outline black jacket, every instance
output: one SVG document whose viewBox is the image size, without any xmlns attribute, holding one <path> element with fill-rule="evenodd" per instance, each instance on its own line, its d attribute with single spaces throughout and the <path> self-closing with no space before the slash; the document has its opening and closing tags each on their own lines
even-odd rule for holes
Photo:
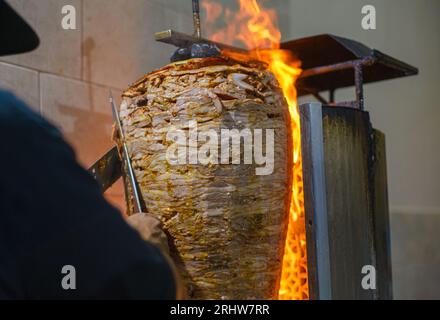
<svg viewBox="0 0 440 320">
<path fill-rule="evenodd" d="M 64 140 L 58 130 L 10 94 L 0 91 L 0 299 L 44 299 L 49 298 L 64 299 L 101 298 L 120 299 L 175 299 L 175 284 L 169 265 L 157 248 L 143 241 L 137 233 L 125 223 L 119 212 L 106 202 L 93 178 L 76 162 L 74 152 Z M 64 290 L 61 282 L 66 275 L 61 270 L 67 265 L 74 266 L 76 273 L 76 290 Z"/>
</svg>

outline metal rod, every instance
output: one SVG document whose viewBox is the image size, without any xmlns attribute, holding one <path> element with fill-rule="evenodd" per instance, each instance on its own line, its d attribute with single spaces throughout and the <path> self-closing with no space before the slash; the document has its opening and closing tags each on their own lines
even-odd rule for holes
<svg viewBox="0 0 440 320">
<path fill-rule="evenodd" d="M 329 101 L 330 103 L 334 103 L 335 101 L 335 89 L 331 89 L 329 92 Z"/>
<path fill-rule="evenodd" d="M 366 58 L 344 62 L 332 65 L 319 67 L 311 69 L 306 70 L 301 74 L 301 78 L 305 78 L 336 71 L 344 70 L 352 68 L 354 71 L 357 107 L 361 110 L 364 111 L 364 103 L 363 80 L 363 67 L 374 64 L 376 60 L 374 57 L 366 57 Z"/>
<path fill-rule="evenodd" d="M 324 105 L 328 105 L 329 103 L 325 98 L 321 96 L 319 92 L 313 92 L 312 95 L 320 102 Z"/>
<path fill-rule="evenodd" d="M 356 100 L 358 104 L 358 108 L 363 111 L 364 109 L 364 102 L 363 81 L 363 67 L 361 63 L 357 63 L 354 68 L 355 78 Z"/>
<path fill-rule="evenodd" d="M 200 39 L 202 35 L 201 31 L 201 27 L 200 12 L 199 0 L 192 0 L 193 22 L 194 20 L 194 36 Z"/>
<path fill-rule="evenodd" d="M 349 61 L 335 64 L 326 66 L 318 67 L 310 69 L 304 70 L 301 75 L 300 78 L 305 78 L 313 76 L 332 72 L 342 70 L 353 68 L 358 64 L 360 64 L 364 66 L 367 66 L 372 64 L 377 60 L 373 57 L 368 57 L 362 59 Z"/>
</svg>

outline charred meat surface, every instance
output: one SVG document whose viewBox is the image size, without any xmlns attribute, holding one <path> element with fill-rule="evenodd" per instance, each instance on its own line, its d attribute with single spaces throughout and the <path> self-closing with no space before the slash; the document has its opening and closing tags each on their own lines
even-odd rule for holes
<svg viewBox="0 0 440 320">
<path fill-rule="evenodd" d="M 290 143 L 288 107 L 274 76 L 261 65 L 247 65 L 224 58 L 217 57 L 187 60 L 175 63 L 148 74 L 133 85 L 124 93 L 120 114 L 136 176 L 148 211 L 160 218 L 171 239 L 171 254 L 179 269 L 186 284 L 190 298 L 199 299 L 277 299 L 288 218 L 290 171 Z M 167 149 L 176 141 L 168 141 L 167 134 L 176 128 L 186 132 L 190 131 L 188 124 L 191 120 L 196 122 L 199 135 L 210 130 L 217 132 L 219 137 L 222 129 L 263 129 L 274 129 L 274 171 L 267 175 L 257 175 L 255 170 L 259 164 L 244 164 L 244 145 L 239 148 L 241 164 L 223 163 L 198 164 L 171 164 L 167 159 Z"/>
</svg>

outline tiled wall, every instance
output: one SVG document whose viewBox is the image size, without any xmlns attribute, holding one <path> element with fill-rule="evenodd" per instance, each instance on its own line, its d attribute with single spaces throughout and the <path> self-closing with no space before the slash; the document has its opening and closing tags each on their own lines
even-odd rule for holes
<svg viewBox="0 0 440 320">
<path fill-rule="evenodd" d="M 340 0 L 331 2 L 324 0 L 273 0 L 269 2 L 279 10 L 282 34 L 288 39 L 314 34 L 330 32 L 359 40 L 421 68 L 421 74 L 417 77 L 376 84 L 366 88 L 367 107 L 377 128 L 387 133 L 387 150 L 392 220 L 392 244 L 395 298 L 440 298 L 440 231 L 439 186 L 440 177 L 438 168 L 440 132 L 438 128 L 439 110 L 437 100 L 440 49 L 438 33 L 439 21 L 432 18 L 440 8 L 438 0 L 370 0 Z M 113 144 L 110 140 L 111 114 L 108 103 L 108 93 L 111 88 L 115 96 L 143 74 L 167 63 L 174 48 L 153 41 L 154 32 L 170 28 L 192 33 L 192 21 L 190 0 L 7 0 L 36 29 L 41 39 L 41 46 L 32 53 L 0 58 L 0 86 L 12 90 L 34 108 L 61 128 L 69 142 L 75 147 L 80 162 L 87 167 Z M 367 32 L 360 29 L 360 7 L 371 2 L 378 7 L 378 31 Z M 61 8 L 68 3 L 77 9 L 77 30 L 62 30 L 61 25 Z M 108 193 L 109 199 L 123 210 L 122 189 L 120 183 Z M 429 214 L 421 214 L 423 205 L 434 208 Z M 396 40 L 401 38 L 404 33 L 406 41 Z M 224 4 L 234 0 L 224 0 Z"/>
<path fill-rule="evenodd" d="M 0 86 L 13 91 L 33 108 L 61 128 L 66 138 L 76 149 L 79 161 L 86 167 L 90 165 L 112 146 L 110 138 L 112 118 L 108 100 L 109 89 L 113 91 L 114 96 L 119 96 L 121 91 L 144 74 L 168 62 L 174 48 L 154 41 L 154 32 L 172 28 L 192 32 L 191 2 L 179 0 L 23 0 L 10 0 L 9 2 L 34 28 L 40 36 L 41 43 L 38 49 L 30 53 L 0 58 Z M 64 30 L 61 26 L 63 5 L 71 5 L 76 8 L 77 30 Z M 122 184 L 119 183 L 106 194 L 111 202 L 124 211 Z"/>
</svg>

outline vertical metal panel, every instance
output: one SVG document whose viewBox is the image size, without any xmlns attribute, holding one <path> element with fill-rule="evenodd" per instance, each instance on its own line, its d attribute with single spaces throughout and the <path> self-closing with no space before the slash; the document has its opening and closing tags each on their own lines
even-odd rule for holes
<svg viewBox="0 0 440 320">
<path fill-rule="evenodd" d="M 329 242 L 326 201 L 326 188 L 324 166 L 323 135 L 322 128 L 322 106 L 318 103 L 308 103 L 300 107 L 302 147 L 304 195 L 306 219 L 307 247 L 308 264 L 310 299 L 317 299 L 326 300 L 332 298 L 331 289 L 331 282 Z"/>
<path fill-rule="evenodd" d="M 310 295 L 312 299 L 391 299 L 391 271 L 389 243 L 389 227 L 386 166 L 384 138 L 382 134 L 372 129 L 369 119 L 368 113 L 350 108 L 338 107 L 323 107 L 318 103 L 311 103 L 300 106 L 303 163 L 304 193 L 306 221 Z M 375 266 L 377 275 L 376 290 L 362 288 L 362 279 L 366 276 L 361 271 L 365 265 Z"/>
<path fill-rule="evenodd" d="M 387 180 L 385 137 L 380 131 L 374 130 L 373 143 L 374 141 L 374 155 L 372 171 L 373 203 L 374 238 L 376 257 L 376 263 L 377 287 L 378 299 L 393 299 L 392 288 L 391 253 L 389 215 Z"/>
<path fill-rule="evenodd" d="M 375 290 L 364 290 L 361 285 L 363 276 L 362 269 L 365 265 L 375 265 L 375 259 L 373 245 L 373 223 L 371 211 L 369 179 L 369 175 L 371 144 L 371 129 L 368 114 L 358 110 L 340 107 L 323 107 L 323 116 L 324 161 L 326 185 L 326 194 L 328 214 L 332 295 L 332 299 L 375 299 Z"/>
</svg>

